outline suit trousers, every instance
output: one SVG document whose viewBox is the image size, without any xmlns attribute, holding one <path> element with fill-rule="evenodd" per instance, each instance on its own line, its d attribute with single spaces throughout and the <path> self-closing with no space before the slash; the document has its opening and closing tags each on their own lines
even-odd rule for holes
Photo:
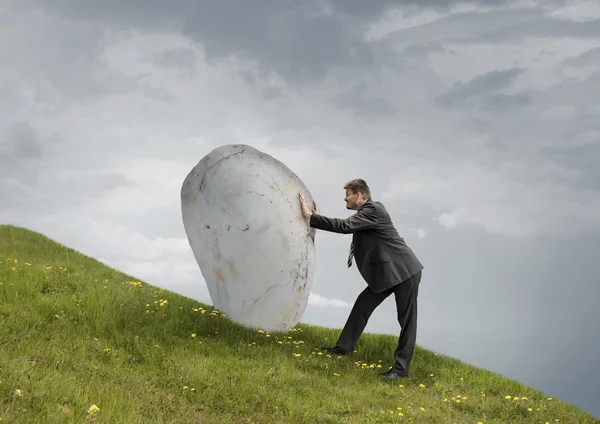
<svg viewBox="0 0 600 424">
<path fill-rule="evenodd" d="M 396 302 L 397 316 L 401 329 L 396 350 L 394 354 L 394 363 L 392 370 L 402 375 L 408 375 L 412 358 L 415 348 L 417 332 L 417 304 L 418 290 L 421 279 L 422 271 L 393 287 L 380 293 L 375 293 L 368 287 L 358 296 L 351 312 L 336 344 L 339 347 L 350 352 L 354 351 L 355 346 L 363 332 L 372 313 L 388 296 L 394 293 Z"/>
</svg>

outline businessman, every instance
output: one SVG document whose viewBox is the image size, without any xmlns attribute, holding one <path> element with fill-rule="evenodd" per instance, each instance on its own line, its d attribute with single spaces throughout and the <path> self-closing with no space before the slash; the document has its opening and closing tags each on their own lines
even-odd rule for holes
<svg viewBox="0 0 600 424">
<path fill-rule="evenodd" d="M 355 346 L 363 332 L 372 313 L 388 296 L 394 293 L 397 311 L 397 315 L 401 330 L 394 356 L 394 364 L 390 370 L 379 374 L 385 378 L 408 377 L 417 335 L 417 297 L 423 266 L 396 230 L 387 211 L 381 202 L 371 200 L 370 188 L 363 179 L 354 179 L 344 185 L 346 208 L 358 211 L 348 218 L 344 219 L 326 217 L 320 214 L 315 201 L 312 212 L 301 193 L 299 195 L 302 213 L 309 221 L 310 227 L 326 231 L 345 234 L 353 234 L 347 266 L 351 267 L 353 259 L 367 286 L 358 297 L 335 346 L 324 348 L 331 353 L 345 355 L 353 353 Z"/>
</svg>

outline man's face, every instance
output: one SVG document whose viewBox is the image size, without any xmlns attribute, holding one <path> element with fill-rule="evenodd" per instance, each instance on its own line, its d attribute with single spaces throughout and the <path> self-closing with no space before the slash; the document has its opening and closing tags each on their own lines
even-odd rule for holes
<svg viewBox="0 0 600 424">
<path fill-rule="evenodd" d="M 361 193 L 353 193 L 350 189 L 346 189 L 346 195 L 344 199 L 346 203 L 346 208 L 349 209 L 354 210 L 352 209 L 357 209 L 359 205 L 359 201 L 361 197 Z"/>
</svg>

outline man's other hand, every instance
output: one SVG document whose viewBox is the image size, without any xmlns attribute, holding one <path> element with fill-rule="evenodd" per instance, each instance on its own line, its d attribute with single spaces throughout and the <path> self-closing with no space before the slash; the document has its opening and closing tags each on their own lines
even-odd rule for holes
<svg viewBox="0 0 600 424">
<path fill-rule="evenodd" d="M 302 212 L 305 218 L 310 219 L 312 213 L 306 204 L 305 200 L 301 192 L 299 192 L 299 196 Z M 314 205 L 314 213 L 319 213 L 319 210 L 317 205 L 315 201 L 313 201 Z"/>
</svg>

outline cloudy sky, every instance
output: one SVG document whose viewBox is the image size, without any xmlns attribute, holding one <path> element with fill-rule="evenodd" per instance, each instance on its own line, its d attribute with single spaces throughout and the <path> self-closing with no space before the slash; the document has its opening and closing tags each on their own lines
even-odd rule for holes
<svg viewBox="0 0 600 424">
<path fill-rule="evenodd" d="M 597 1 L 540 0 L 506 1 L 405 1 L 313 0 L 301 2 L 278 0 L 205 2 L 142 0 L 4 0 L 0 6 L 0 136 L 0 222 L 29 227 L 148 282 L 210 304 L 211 300 L 182 228 L 179 191 L 186 174 L 209 150 L 224 144 L 244 142 L 281 159 L 305 181 L 326 216 L 346 217 L 343 183 L 358 176 L 369 182 L 375 199 L 385 203 L 399 231 L 425 265 L 420 294 L 418 344 L 518 380 L 600 416 L 597 383 L 600 378 L 600 339 L 594 325 L 600 322 L 600 264 L 600 6 Z M 341 328 L 364 283 L 355 268 L 345 268 L 349 240 L 341 235 L 317 233 L 317 267 L 311 300 L 302 321 Z M 366 331 L 395 334 L 399 331 L 392 297 L 374 313 Z"/>
</svg>

